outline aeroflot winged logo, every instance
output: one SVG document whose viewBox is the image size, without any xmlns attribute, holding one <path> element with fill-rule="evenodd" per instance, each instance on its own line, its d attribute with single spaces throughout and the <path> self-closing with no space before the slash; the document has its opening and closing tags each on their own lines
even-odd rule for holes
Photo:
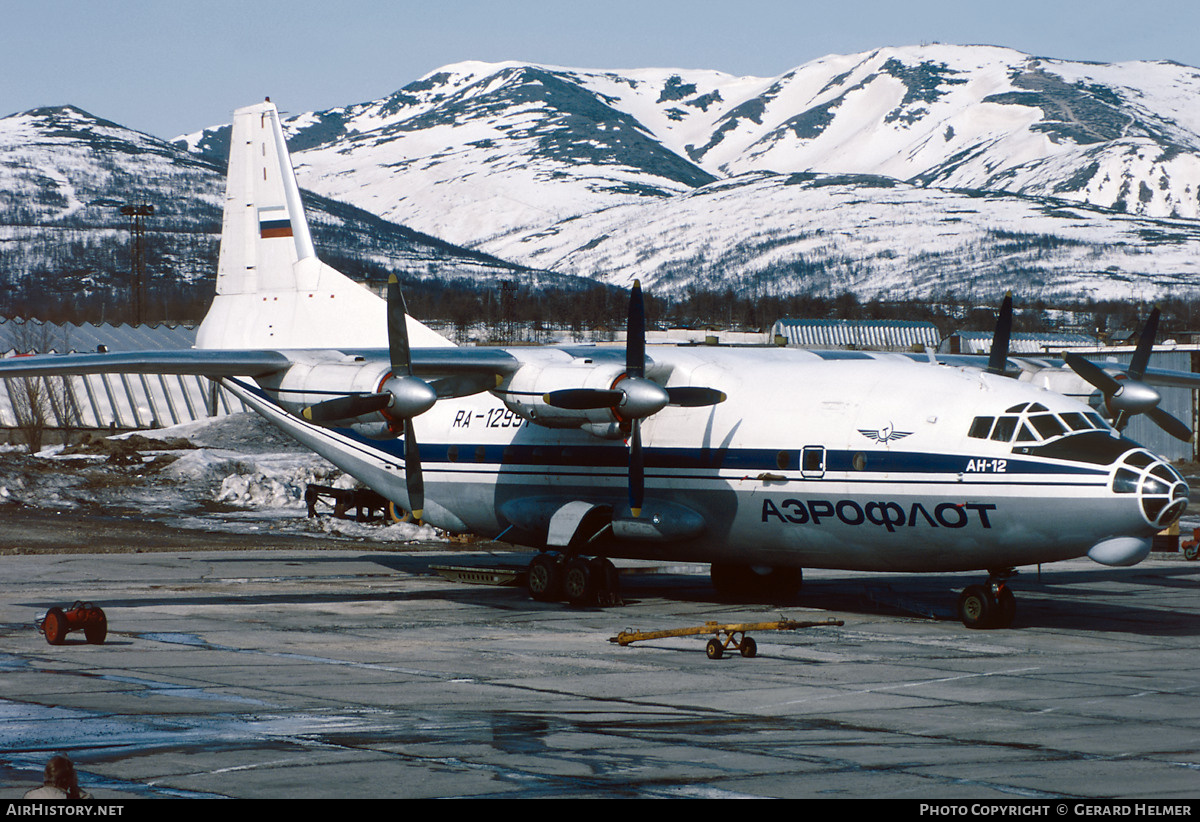
<svg viewBox="0 0 1200 822">
<path fill-rule="evenodd" d="M 878 430 L 868 429 L 858 429 L 859 433 L 871 440 L 884 443 L 901 439 L 908 436 L 913 432 L 902 431 L 898 431 L 894 429 L 893 425 L 890 421 L 886 426 Z"/>
</svg>

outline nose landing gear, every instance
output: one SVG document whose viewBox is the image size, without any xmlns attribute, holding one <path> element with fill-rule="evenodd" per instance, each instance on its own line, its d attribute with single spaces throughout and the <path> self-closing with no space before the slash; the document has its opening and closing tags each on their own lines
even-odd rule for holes
<svg viewBox="0 0 1200 822">
<path fill-rule="evenodd" d="M 987 584 L 967 586 L 961 593 L 958 599 L 958 614 L 965 627 L 972 629 L 991 629 L 1011 627 L 1015 614 L 1016 607 L 1015 598 L 1007 582 L 1016 572 L 1010 569 L 999 572 L 990 572 Z"/>
</svg>

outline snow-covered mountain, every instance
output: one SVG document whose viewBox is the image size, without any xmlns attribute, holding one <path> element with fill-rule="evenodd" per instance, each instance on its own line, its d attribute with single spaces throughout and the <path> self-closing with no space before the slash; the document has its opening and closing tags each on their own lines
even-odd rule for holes
<svg viewBox="0 0 1200 822">
<path fill-rule="evenodd" d="M 290 118 L 287 125 L 302 186 L 420 230 L 512 260 L 617 283 L 636 277 L 663 290 L 752 282 L 776 291 L 854 289 L 862 296 L 927 296 L 971 289 L 983 299 L 1013 288 L 1042 294 L 1148 298 L 1200 287 L 1196 223 L 1200 207 L 1200 70 L 1168 62 L 1107 65 L 1046 59 L 996 47 L 931 45 L 825 57 L 773 78 L 734 77 L 720 72 L 661 69 L 601 71 L 509 63 L 461 63 L 441 68 L 384 99 Z M 221 145 L 217 128 L 180 139 L 194 151 Z"/>
<path fill-rule="evenodd" d="M 187 302 L 198 302 L 189 315 L 201 313 L 212 295 L 224 199 L 224 163 L 218 164 L 169 143 L 68 106 L 29 111 L 0 119 L 0 313 L 33 313 L 51 317 L 83 315 L 91 303 L 93 320 L 106 310 L 108 319 L 123 319 L 122 310 L 131 303 L 129 221 L 119 210 L 127 204 L 152 204 L 155 213 L 145 220 L 146 264 L 152 308 L 170 302 L 166 316 L 179 320 Z M 503 278 L 563 282 L 569 278 L 528 271 L 478 251 L 462 249 L 348 205 L 305 193 L 313 234 L 327 259 L 361 279 L 386 279 L 386 271 L 397 271 L 409 279 L 464 280 L 473 285 Z"/>
</svg>

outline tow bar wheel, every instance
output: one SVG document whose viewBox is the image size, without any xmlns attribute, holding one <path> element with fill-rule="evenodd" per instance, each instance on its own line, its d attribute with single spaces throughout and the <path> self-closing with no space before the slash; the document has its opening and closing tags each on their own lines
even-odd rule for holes
<svg viewBox="0 0 1200 822">
<path fill-rule="evenodd" d="M 724 654 L 724 645 L 718 638 L 711 638 L 706 645 L 706 654 L 709 659 L 721 659 Z"/>
<path fill-rule="evenodd" d="M 69 629 L 66 615 L 62 608 L 52 607 L 46 613 L 42 626 L 44 634 L 49 644 L 54 645 L 59 645 L 63 644 Z"/>
</svg>

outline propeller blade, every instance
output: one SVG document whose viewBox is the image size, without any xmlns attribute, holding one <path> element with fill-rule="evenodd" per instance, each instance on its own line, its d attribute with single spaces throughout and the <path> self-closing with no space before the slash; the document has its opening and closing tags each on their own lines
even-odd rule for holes
<svg viewBox="0 0 1200 822">
<path fill-rule="evenodd" d="M 389 393 L 350 395 L 324 401 L 303 409 L 302 415 L 305 419 L 318 423 L 325 423 L 349 419 L 382 410 L 391 403 L 393 396 Z"/>
<path fill-rule="evenodd" d="M 424 503 L 424 485 L 418 445 L 413 424 L 411 419 L 405 419 L 404 423 L 405 439 L 404 449 L 405 457 L 405 472 L 410 511 L 416 521 L 422 520 Z"/>
<path fill-rule="evenodd" d="M 630 295 L 627 323 L 626 348 L 626 371 L 629 376 L 641 378 L 645 376 L 645 316 L 643 296 L 639 280 L 635 280 Z"/>
<path fill-rule="evenodd" d="M 1163 430 L 1172 436 L 1188 443 L 1192 440 L 1193 434 L 1187 425 L 1165 411 L 1156 407 L 1146 412 L 1149 417 Z"/>
<path fill-rule="evenodd" d="M 1013 304 L 1012 295 L 1009 291 L 1004 299 L 998 316 L 993 338 L 987 369 L 990 374 L 1004 374 L 1006 370 L 1013 319 Z"/>
<path fill-rule="evenodd" d="M 1131 359 L 1128 371 L 1130 378 L 1139 381 L 1143 378 L 1156 340 L 1160 312 L 1156 306 L 1152 311 L 1142 331 L 1134 354 Z"/>
<path fill-rule="evenodd" d="M 580 388 L 556 390 L 543 395 L 543 400 L 548 404 L 555 407 L 572 410 L 585 410 L 616 407 L 623 399 L 625 395 L 623 391 L 612 389 L 598 389 Z"/>
<path fill-rule="evenodd" d="M 1106 396 L 1112 396 L 1119 392 L 1122 386 L 1118 381 L 1087 359 L 1077 354 L 1066 352 L 1064 358 L 1069 367 L 1086 381 L 1098 389 Z"/>
<path fill-rule="evenodd" d="M 725 393 L 711 388 L 687 386 L 683 387 L 666 387 L 670 405 L 682 407 L 700 407 L 714 405 L 724 401 L 728 397 Z"/>
<path fill-rule="evenodd" d="M 398 376 L 408 376 L 412 375 L 411 354 L 408 334 L 406 305 L 396 276 L 391 274 L 388 281 L 387 300 L 387 320 L 390 364 L 394 374 Z"/>
<path fill-rule="evenodd" d="M 629 458 L 629 499 L 632 516 L 636 518 L 640 517 L 644 498 L 644 473 L 643 458 L 640 428 L 640 420 L 633 420 L 632 425 Z"/>
</svg>

